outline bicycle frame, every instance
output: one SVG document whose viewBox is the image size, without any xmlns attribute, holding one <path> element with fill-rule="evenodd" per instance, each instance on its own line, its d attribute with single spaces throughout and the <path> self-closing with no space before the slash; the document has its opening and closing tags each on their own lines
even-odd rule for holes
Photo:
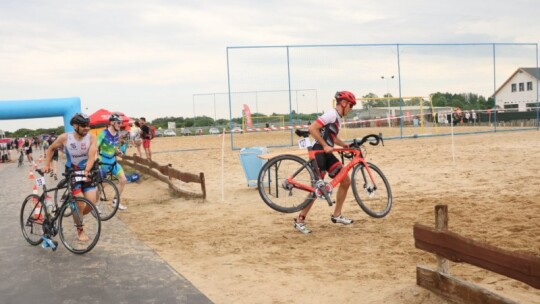
<svg viewBox="0 0 540 304">
<path fill-rule="evenodd" d="M 333 152 L 344 153 L 353 153 L 354 155 L 350 162 L 345 165 L 340 171 L 329 183 L 334 188 L 339 185 L 352 168 L 359 163 L 361 163 L 366 167 L 371 181 L 373 182 L 374 180 L 371 170 L 370 170 L 366 160 L 363 157 L 360 148 L 356 149 L 346 148 L 339 149 L 334 149 Z M 308 149 L 309 157 L 310 161 L 287 179 L 288 182 L 296 188 L 310 192 L 314 192 L 316 188 L 296 182 L 293 178 L 307 165 L 311 166 L 314 170 L 314 172 L 318 178 L 317 181 L 322 180 L 319 167 L 316 160 L 316 155 L 320 153 L 325 153 L 325 150 L 314 150 L 310 147 Z"/>
<path fill-rule="evenodd" d="M 67 204 L 73 197 L 71 190 L 71 186 L 69 182 L 68 182 L 65 187 L 61 187 L 47 188 L 46 185 L 42 185 L 43 191 L 41 195 L 40 195 L 38 200 L 43 205 L 45 209 L 45 201 L 47 193 L 53 192 L 59 189 L 68 188 L 67 196 L 59 207 L 55 202 L 56 209 L 53 216 L 51 215 L 45 210 L 45 222 L 52 224 L 57 221 L 60 214 L 60 211 L 66 203 Z M 75 203 L 74 209 L 78 212 L 78 207 Z M 55 232 L 53 236 L 56 236 L 57 231 L 53 231 Z"/>
</svg>

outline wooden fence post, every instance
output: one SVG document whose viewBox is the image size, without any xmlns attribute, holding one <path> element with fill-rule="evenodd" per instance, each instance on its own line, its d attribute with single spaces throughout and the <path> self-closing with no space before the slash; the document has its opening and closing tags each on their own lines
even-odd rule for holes
<svg viewBox="0 0 540 304">
<path fill-rule="evenodd" d="M 204 174 L 202 171 L 199 175 L 201 186 L 201 190 L 203 194 L 203 200 L 206 199 L 206 192 L 205 179 Z"/>
<path fill-rule="evenodd" d="M 435 228 L 440 231 L 444 230 L 448 230 L 448 205 L 435 205 Z M 449 262 L 447 259 L 437 255 L 437 271 L 445 274 L 449 274 Z"/>
</svg>

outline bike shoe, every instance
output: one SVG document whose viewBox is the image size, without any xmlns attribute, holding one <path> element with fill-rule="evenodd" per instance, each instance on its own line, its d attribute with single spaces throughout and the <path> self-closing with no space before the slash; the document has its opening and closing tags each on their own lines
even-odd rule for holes
<svg viewBox="0 0 540 304">
<path fill-rule="evenodd" d="M 306 223 L 301 223 L 297 222 L 297 219 L 294 219 L 294 225 L 295 229 L 296 229 L 302 233 L 307 234 L 313 232 L 304 224 Z"/>
<path fill-rule="evenodd" d="M 331 219 L 331 221 L 334 223 L 340 223 L 346 225 L 352 224 L 354 221 L 353 219 L 349 219 L 342 216 L 344 215 L 340 215 L 336 217 L 335 218 L 332 214 Z"/>
</svg>

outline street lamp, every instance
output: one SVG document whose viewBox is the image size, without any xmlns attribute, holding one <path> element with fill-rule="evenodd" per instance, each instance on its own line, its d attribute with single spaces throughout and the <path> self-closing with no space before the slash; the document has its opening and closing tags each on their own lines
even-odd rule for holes
<svg viewBox="0 0 540 304">
<path fill-rule="evenodd" d="M 390 96 L 389 89 L 389 82 L 391 79 L 395 79 L 394 78 L 393 74 L 392 76 L 381 76 L 381 79 L 386 79 L 387 89 L 387 104 L 390 111 L 390 107 L 389 94 Z"/>
<path fill-rule="evenodd" d="M 386 94 L 387 99 L 388 115 L 387 113 L 388 119 L 388 123 L 389 127 L 391 126 L 390 115 L 391 111 L 390 106 L 389 94 L 390 96 L 389 89 L 389 81 L 394 78 L 393 74 L 392 76 L 381 76 L 381 79 L 385 79 L 386 80 L 387 88 L 387 94 Z"/>
</svg>

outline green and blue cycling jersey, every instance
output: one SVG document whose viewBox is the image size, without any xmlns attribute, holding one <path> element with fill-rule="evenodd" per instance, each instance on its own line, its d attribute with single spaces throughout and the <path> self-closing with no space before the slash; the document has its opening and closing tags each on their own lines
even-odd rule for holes
<svg viewBox="0 0 540 304">
<path fill-rule="evenodd" d="M 99 159 L 101 163 L 101 172 L 104 177 L 110 170 L 114 176 L 118 176 L 123 174 L 123 170 L 121 166 L 116 161 L 116 149 L 120 146 L 119 135 L 119 131 L 114 135 L 111 134 L 108 129 L 104 129 L 97 137 L 97 143 L 99 154 Z"/>
</svg>

